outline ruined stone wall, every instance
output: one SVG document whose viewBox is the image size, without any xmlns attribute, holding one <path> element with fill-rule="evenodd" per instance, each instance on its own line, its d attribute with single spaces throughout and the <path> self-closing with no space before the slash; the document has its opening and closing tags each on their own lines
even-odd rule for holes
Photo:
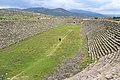
<svg viewBox="0 0 120 80">
<path fill-rule="evenodd" d="M 64 24 L 73 20 L 67 19 L 56 18 L 52 18 L 50 19 L 41 19 L 43 20 L 39 19 L 33 19 L 27 20 L 29 19 L 25 20 L 5 20 L 0 22 L 0 49 L 4 48 L 5 47 L 20 41 L 21 40 L 22 40 L 29 37 L 41 32 L 45 31 L 45 30 L 58 26 L 56 25 Z"/>
<path fill-rule="evenodd" d="M 88 37 L 88 41 L 89 53 L 93 60 L 94 58 L 95 62 L 96 63 L 91 64 L 86 68 L 82 71 L 75 75 L 69 78 L 65 79 L 66 80 L 120 80 L 120 24 L 118 23 L 108 21 L 92 20 L 88 21 L 84 21 L 83 25 L 84 29 L 84 31 Z"/>
</svg>

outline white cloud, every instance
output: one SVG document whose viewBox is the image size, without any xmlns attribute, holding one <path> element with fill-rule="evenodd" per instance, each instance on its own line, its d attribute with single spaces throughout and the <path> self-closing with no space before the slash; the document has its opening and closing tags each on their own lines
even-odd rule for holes
<svg viewBox="0 0 120 80">
<path fill-rule="evenodd" d="M 79 3 L 73 0 L 48 0 L 50 1 L 46 0 L 41 0 L 43 1 L 39 0 L 29 0 L 31 1 L 31 5 L 32 4 L 35 6 L 41 6 L 51 8 L 59 8 L 72 9 L 76 9 L 85 7 L 83 3 Z"/>
<path fill-rule="evenodd" d="M 100 7 L 100 8 L 104 10 L 105 9 L 116 9 L 120 8 L 120 0 L 116 0 L 112 1 L 109 3 Z"/>
<path fill-rule="evenodd" d="M 100 3 L 104 3 L 114 1 L 116 0 L 89 0 L 91 1 L 97 3 L 95 2 Z"/>
<path fill-rule="evenodd" d="M 107 13 L 112 14 L 120 14 L 120 0 L 111 0 L 111 2 L 109 2 L 109 3 L 102 6 L 100 6 L 98 10 L 102 12 L 102 13 L 106 13 L 107 15 Z"/>
<path fill-rule="evenodd" d="M 84 9 L 96 12 L 107 14 L 120 14 L 120 0 L 89 0 L 92 1 L 94 3 L 98 4 L 102 4 L 100 6 L 96 7 L 93 6 L 91 7 L 84 8 Z"/>
<path fill-rule="evenodd" d="M 40 7 L 53 8 L 57 8 L 72 9 L 79 9 L 91 11 L 103 13 L 120 13 L 120 0 L 13 0 L 13 2 L 7 2 L 7 0 L 0 0 L 1 3 L 2 1 L 0 8 L 8 8 L 12 6 L 15 6 L 19 8 L 19 7 L 21 8 L 36 7 Z M 14 1 L 14 5 L 13 3 Z"/>
<path fill-rule="evenodd" d="M 13 7 L 7 6 L 0 6 L 0 9 L 7 8 L 11 8 Z"/>
</svg>

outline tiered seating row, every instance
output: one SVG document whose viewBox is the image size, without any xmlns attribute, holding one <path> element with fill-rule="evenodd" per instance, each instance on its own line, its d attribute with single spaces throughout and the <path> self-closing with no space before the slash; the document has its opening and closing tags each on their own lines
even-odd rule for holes
<svg viewBox="0 0 120 80">
<path fill-rule="evenodd" d="M 118 50 L 120 47 L 120 27 L 116 26 L 116 27 L 113 26 L 109 27 L 111 26 L 108 27 L 107 25 L 106 29 L 106 31 L 104 27 L 103 30 L 99 31 L 97 31 L 97 33 L 93 32 L 93 34 L 90 34 L 90 38 L 88 34 L 89 39 L 88 37 L 89 41 L 89 53 L 90 53 L 92 58 L 94 59 L 98 59 L 97 60 L 104 56 L 112 53 L 118 51 Z"/>
</svg>

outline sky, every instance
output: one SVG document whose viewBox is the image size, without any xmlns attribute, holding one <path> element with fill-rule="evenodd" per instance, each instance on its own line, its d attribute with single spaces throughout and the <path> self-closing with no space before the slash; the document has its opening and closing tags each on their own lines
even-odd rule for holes
<svg viewBox="0 0 120 80">
<path fill-rule="evenodd" d="M 120 0 L 0 0 L 0 8 L 19 8 L 23 9 L 24 8 L 39 7 L 52 8 L 50 9 L 57 8 L 63 8 L 67 10 L 73 9 L 84 10 L 96 12 L 104 14 L 120 14 Z"/>
</svg>

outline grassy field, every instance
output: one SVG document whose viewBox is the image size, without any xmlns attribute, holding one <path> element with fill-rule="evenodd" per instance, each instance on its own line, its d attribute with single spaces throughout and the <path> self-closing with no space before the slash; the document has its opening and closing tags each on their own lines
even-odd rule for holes
<svg viewBox="0 0 120 80">
<path fill-rule="evenodd" d="M 27 16 L 0 16 L 0 19 L 4 19 L 11 20 L 17 20 L 28 19 L 32 17 Z"/>
<path fill-rule="evenodd" d="M 54 69 L 54 68 L 58 66 L 62 60 L 63 60 L 67 57 L 69 57 L 75 54 L 80 50 L 83 49 L 83 42 L 84 42 L 81 38 L 82 34 L 81 33 L 80 34 L 81 30 L 80 24 L 68 24 L 60 26 L 50 29 L 42 33 L 38 34 L 37 35 L 26 39 L 7 48 L 0 50 L 0 77 L 1 75 L 4 79 L 13 77 L 15 78 L 19 78 L 19 80 L 41 80 L 45 77 L 44 76 L 51 74 L 51 73 Z M 60 38 L 63 40 L 59 41 L 59 39 Z M 85 62 L 84 64 L 86 64 Z"/>
</svg>

